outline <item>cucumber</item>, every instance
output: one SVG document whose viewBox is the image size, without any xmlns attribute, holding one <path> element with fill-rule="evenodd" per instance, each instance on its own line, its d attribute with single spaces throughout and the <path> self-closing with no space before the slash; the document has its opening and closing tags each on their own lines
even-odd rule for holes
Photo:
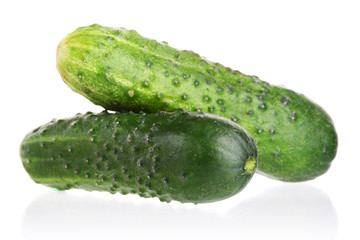
<svg viewBox="0 0 360 240">
<path fill-rule="evenodd" d="M 287 89 L 271 85 L 255 76 L 250 76 L 204 59 L 192 51 L 182 51 L 172 48 L 165 42 L 161 43 L 141 36 L 135 31 L 122 28 L 110 28 L 96 25 L 79 28 L 64 38 L 60 43 L 57 50 L 57 68 L 63 79 L 74 91 L 80 93 L 94 103 L 110 110 L 126 110 L 153 112 L 162 110 L 171 111 L 181 108 L 190 111 L 207 112 L 228 118 L 244 127 L 256 140 L 259 156 L 258 172 L 275 179 L 293 182 L 309 180 L 321 175 L 327 171 L 337 152 L 337 135 L 332 120 L 322 108 L 302 95 Z"/>
<path fill-rule="evenodd" d="M 249 133 L 241 127 L 227 119 L 215 115 L 181 111 L 176 111 L 169 113 L 161 112 L 152 114 L 127 112 L 121 113 L 115 113 L 103 112 L 99 114 L 94 114 L 90 112 L 67 119 L 55 120 L 36 129 L 25 137 L 20 148 L 21 158 L 24 166 L 31 178 L 36 182 L 54 188 L 62 190 L 76 188 L 88 190 L 107 191 L 113 193 L 119 192 L 123 194 L 133 193 L 145 197 L 157 197 L 162 201 L 168 202 L 172 200 L 183 202 L 200 203 L 218 201 L 234 195 L 242 190 L 253 176 L 257 163 L 257 149 L 254 141 Z"/>
</svg>

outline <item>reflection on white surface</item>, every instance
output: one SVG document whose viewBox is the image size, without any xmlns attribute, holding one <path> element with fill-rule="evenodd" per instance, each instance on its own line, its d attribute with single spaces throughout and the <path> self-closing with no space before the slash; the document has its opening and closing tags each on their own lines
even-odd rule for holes
<svg viewBox="0 0 360 240">
<path fill-rule="evenodd" d="M 62 192 L 49 192 L 40 196 L 31 203 L 26 210 L 23 217 L 22 228 L 25 239 L 126 239 L 260 239 L 317 239 L 334 239 L 337 231 L 337 219 L 335 210 L 329 198 L 320 190 L 305 184 L 285 184 L 269 190 L 257 196 L 240 203 L 223 214 L 214 212 L 204 211 L 195 206 L 191 208 L 179 206 L 175 208 L 170 203 L 159 206 L 148 204 L 135 204 L 131 202 L 124 202 L 114 198 L 104 200 L 95 197 L 91 194 L 76 196 Z"/>
</svg>

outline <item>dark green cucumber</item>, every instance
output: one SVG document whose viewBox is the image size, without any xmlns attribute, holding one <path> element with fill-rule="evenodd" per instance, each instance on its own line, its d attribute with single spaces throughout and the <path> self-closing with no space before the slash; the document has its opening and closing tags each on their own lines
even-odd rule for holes
<svg viewBox="0 0 360 240">
<path fill-rule="evenodd" d="M 154 112 L 161 110 L 171 111 L 181 108 L 191 111 L 203 111 L 219 115 L 237 122 L 251 133 L 258 144 L 260 172 L 270 177 L 285 181 L 303 181 L 312 179 L 326 172 L 335 156 L 337 148 L 337 136 L 332 121 L 323 109 L 303 96 L 287 89 L 271 85 L 254 76 L 249 76 L 204 59 L 194 52 L 177 50 L 157 41 L 144 38 L 134 31 L 104 27 L 99 25 L 93 25 L 80 28 L 67 36 L 60 42 L 57 53 L 57 67 L 64 81 L 75 91 L 81 94 L 96 104 L 110 110 L 129 109 L 127 110 Z"/>
<path fill-rule="evenodd" d="M 162 201 L 176 200 L 182 202 L 202 203 L 215 201 L 227 198 L 241 191 L 251 179 L 256 168 L 257 160 L 257 152 L 255 143 L 250 134 L 238 125 L 224 118 L 214 115 L 180 111 L 169 113 L 162 112 L 153 114 L 137 113 L 111 113 L 105 112 L 98 114 L 89 113 L 68 119 L 53 121 L 36 129 L 25 137 L 21 145 L 21 157 L 25 168 L 34 181 L 58 189 L 79 188 L 89 190 L 108 191 L 112 193 L 119 192 L 123 194 L 136 193 L 143 197 L 157 197 Z"/>
</svg>

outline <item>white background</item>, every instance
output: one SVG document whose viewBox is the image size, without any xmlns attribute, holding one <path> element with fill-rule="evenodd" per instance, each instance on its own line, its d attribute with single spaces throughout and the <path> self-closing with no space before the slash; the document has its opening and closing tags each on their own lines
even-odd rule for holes
<svg viewBox="0 0 360 240">
<path fill-rule="evenodd" d="M 359 150 L 359 132 L 360 9 L 358 1 L 318 1 L 314 0 L 290 1 L 208 1 L 74 1 L 0 1 L 0 102 L 1 106 L 0 143 L 1 154 L 0 181 L 0 239 L 128 239 L 346 239 L 360 239 L 359 228 L 359 171 L 360 167 Z M 58 41 L 78 27 L 95 23 L 137 30 L 141 35 L 161 41 L 166 41 L 173 47 L 192 50 L 212 61 L 218 62 L 247 74 L 255 75 L 273 84 L 282 85 L 304 94 L 324 108 L 333 118 L 339 137 L 338 154 L 329 171 L 317 179 L 302 183 L 284 183 L 256 175 L 244 191 L 229 199 L 216 203 L 199 205 L 174 203 L 161 203 L 156 199 L 143 199 L 137 196 L 79 191 L 58 192 L 34 183 L 23 169 L 19 155 L 19 146 L 23 137 L 34 128 L 55 118 L 69 117 L 79 112 L 93 111 L 98 112 L 102 110 L 68 88 L 62 81 L 55 67 L 55 55 Z"/>
</svg>

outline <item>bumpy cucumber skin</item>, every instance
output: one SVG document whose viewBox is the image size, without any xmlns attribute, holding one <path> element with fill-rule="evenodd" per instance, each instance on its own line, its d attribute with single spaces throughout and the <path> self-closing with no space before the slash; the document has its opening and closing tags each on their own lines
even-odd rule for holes
<svg viewBox="0 0 360 240">
<path fill-rule="evenodd" d="M 337 135 L 332 121 L 323 109 L 302 95 L 287 89 L 271 85 L 254 76 L 249 76 L 204 59 L 194 52 L 177 50 L 163 43 L 145 38 L 132 30 L 110 28 L 96 25 L 82 27 L 67 36 L 60 42 L 57 53 L 57 68 L 63 79 L 73 90 L 81 94 L 94 103 L 110 110 L 128 109 L 138 111 L 155 112 L 161 110 L 171 111 L 181 108 L 191 111 L 204 111 L 228 118 L 238 123 L 250 132 L 255 139 L 258 146 L 259 158 L 258 172 L 276 179 L 293 182 L 310 180 L 326 172 L 335 156 L 337 149 Z"/>
<path fill-rule="evenodd" d="M 234 195 L 242 190 L 252 178 L 257 164 L 249 170 L 247 167 L 257 159 L 257 152 L 256 145 L 249 133 L 238 125 L 224 118 L 208 114 L 200 114 L 183 111 L 177 111 L 170 113 L 157 113 L 153 114 L 137 113 L 109 113 L 105 112 L 98 114 L 89 113 L 68 119 L 53 121 L 36 129 L 25 137 L 21 145 L 21 156 L 24 167 L 35 182 L 59 189 L 78 188 L 88 190 L 107 191 L 113 193 L 119 192 L 123 194 L 133 193 L 145 197 L 157 197 L 162 201 L 168 202 L 172 200 L 195 203 L 211 202 L 221 200 Z"/>
</svg>

